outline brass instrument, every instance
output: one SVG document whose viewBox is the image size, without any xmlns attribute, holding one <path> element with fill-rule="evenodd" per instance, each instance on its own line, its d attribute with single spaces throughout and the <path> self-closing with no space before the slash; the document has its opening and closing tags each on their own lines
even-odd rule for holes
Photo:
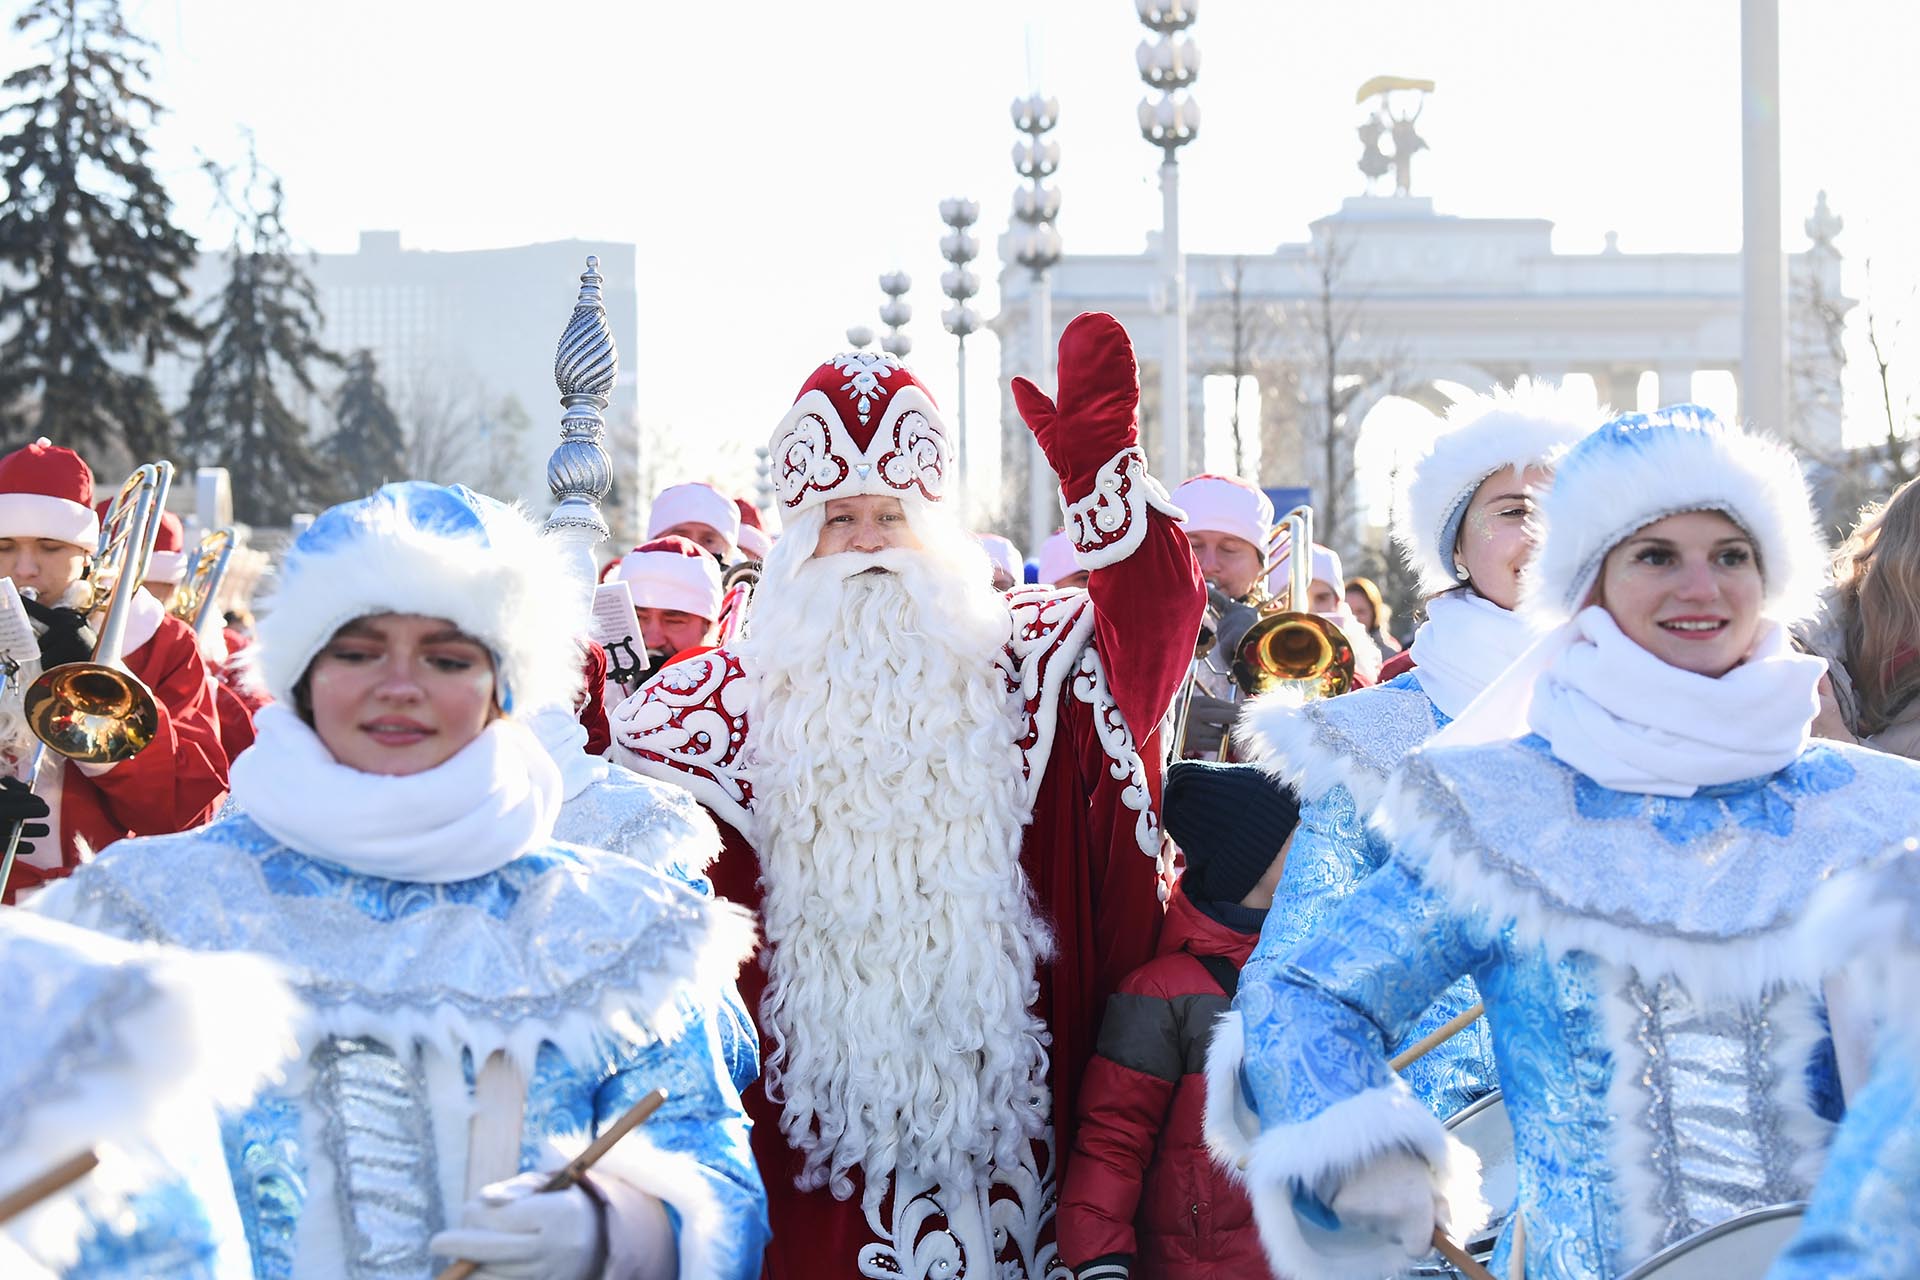
<svg viewBox="0 0 1920 1280">
<path fill-rule="evenodd" d="M 747 624 L 749 610 L 762 573 L 762 563 L 757 560 L 745 560 L 727 568 L 722 577 L 723 598 L 717 623 L 717 643 L 724 645 L 744 634 Z"/>
<path fill-rule="evenodd" d="M 168 612 L 188 624 L 203 639 L 210 628 L 223 625 L 224 617 L 217 607 L 220 590 L 237 544 L 237 530 L 230 525 L 205 533 L 197 544 L 190 568 L 168 605 Z"/>
<path fill-rule="evenodd" d="M 1345 694 L 1353 685 L 1355 662 L 1352 646 L 1336 624 L 1304 609 L 1311 584 L 1312 509 L 1301 505 L 1288 513 L 1275 530 L 1285 529 L 1289 551 L 1288 596 L 1260 604 L 1261 618 L 1244 634 L 1233 653 L 1230 669 L 1234 683 L 1250 698 L 1282 688 L 1294 689 L 1305 701 Z M 1277 567 L 1277 555 L 1268 561 L 1261 581 Z"/>
</svg>

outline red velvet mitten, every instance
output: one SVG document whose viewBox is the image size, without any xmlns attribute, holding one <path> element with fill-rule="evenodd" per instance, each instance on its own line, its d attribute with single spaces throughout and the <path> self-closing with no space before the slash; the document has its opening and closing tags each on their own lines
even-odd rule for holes
<svg viewBox="0 0 1920 1280">
<path fill-rule="evenodd" d="M 1061 482 L 1066 529 L 1082 567 L 1092 570 L 1119 562 L 1139 547 L 1146 533 L 1149 506 L 1177 520 L 1184 518 L 1149 473 L 1138 443 L 1137 413 L 1140 391 L 1130 339 L 1116 318 L 1103 313 L 1085 313 L 1075 318 L 1064 331 L 1059 344 L 1057 403 L 1023 377 L 1012 380 L 1015 403 Z"/>
</svg>

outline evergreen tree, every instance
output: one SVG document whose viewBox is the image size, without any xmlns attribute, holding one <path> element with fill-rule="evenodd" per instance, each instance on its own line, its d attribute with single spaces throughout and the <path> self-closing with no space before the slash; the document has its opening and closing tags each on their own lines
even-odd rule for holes
<svg viewBox="0 0 1920 1280">
<path fill-rule="evenodd" d="M 0 86 L 13 100 L 0 109 L 0 265 L 10 284 L 0 295 L 0 434 L 15 441 L 40 433 L 82 450 L 110 444 L 143 461 L 166 452 L 172 429 L 148 374 L 156 357 L 194 339 L 197 331 L 183 308 L 183 274 L 195 261 L 195 240 L 171 221 L 172 202 L 150 166 L 143 131 L 161 109 L 141 88 L 149 78 L 143 54 L 153 46 L 126 29 L 118 0 L 33 0 L 15 22 L 16 32 L 37 33 L 44 60 L 16 71 Z"/>
<path fill-rule="evenodd" d="M 282 393 L 301 392 L 310 401 L 316 394 L 315 365 L 338 365 L 341 359 L 323 346 L 318 336 L 323 324 L 316 288 L 295 254 L 283 221 L 284 194 L 279 179 L 261 167 L 250 148 L 247 172 L 243 181 L 209 162 L 206 167 L 236 223 L 229 278 L 209 318 L 205 353 L 180 416 L 184 449 L 196 465 L 224 465 L 231 471 L 235 516 L 246 523 L 284 525 L 294 511 L 314 509 L 332 498 L 335 488 L 312 443 L 308 424 Z"/>
<path fill-rule="evenodd" d="M 321 451 L 343 497 L 367 494 L 384 483 L 404 478 L 406 441 L 399 420 L 381 380 L 373 351 L 363 348 L 348 359 L 345 377 L 335 396 L 334 411 L 337 430 L 321 444 Z"/>
</svg>

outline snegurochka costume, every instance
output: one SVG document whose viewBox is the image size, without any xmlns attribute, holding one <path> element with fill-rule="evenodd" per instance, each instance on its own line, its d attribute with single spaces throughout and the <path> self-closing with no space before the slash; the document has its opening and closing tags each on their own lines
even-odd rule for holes
<svg viewBox="0 0 1920 1280">
<path fill-rule="evenodd" d="M 1796 1238 L 1767 1274 L 1767 1280 L 1886 1280 L 1913 1275 L 1920 1264 L 1920 1085 L 1920 1010 L 1914 995 L 1920 988 L 1920 858 L 1912 848 L 1899 848 L 1867 874 L 1845 878 L 1821 893 L 1813 911 L 1814 925 L 1872 937 L 1850 973 L 1850 990 L 1859 1000 L 1858 1017 L 1880 1030 L 1867 1082 L 1853 1094 Z"/>
<path fill-rule="evenodd" d="M 1415 1158 L 1458 1235 L 1470 1226 L 1474 1163 L 1387 1068 L 1385 1050 L 1461 974 L 1473 977 L 1487 1006 L 1502 1089 L 1515 1134 L 1519 1200 L 1493 1257 L 1495 1271 L 1509 1267 L 1516 1221 L 1524 1221 L 1525 1273 L 1534 1280 L 1610 1280 L 1658 1249 L 1742 1210 L 1804 1197 L 1818 1175 L 1840 1105 L 1823 1019 L 1821 985 L 1861 944 L 1845 930 L 1809 928 L 1806 908 L 1814 888 L 1902 843 L 1920 798 L 1920 773 L 1906 760 L 1808 740 L 1823 663 L 1791 652 L 1783 624 L 1815 598 L 1822 557 L 1799 466 L 1783 448 L 1725 427 L 1702 408 L 1685 406 L 1617 419 L 1576 446 L 1557 467 L 1526 607 L 1554 628 L 1441 736 L 1403 760 L 1376 815 L 1393 853 L 1282 965 L 1242 984 L 1233 1012 L 1245 1049 L 1210 1070 L 1210 1138 L 1219 1154 L 1244 1169 L 1264 1242 L 1278 1272 L 1296 1278 L 1389 1274 L 1408 1260 L 1401 1243 L 1342 1224 L 1332 1209 L 1342 1189 Z M 1723 512 L 1753 540 L 1763 584 L 1763 629 L 1745 662 L 1716 680 L 1670 667 L 1628 639 L 1603 608 L 1583 607 L 1609 550 L 1652 521 L 1690 510 Z"/>
<path fill-rule="evenodd" d="M 1457 403 L 1433 448 L 1414 465 L 1395 537 L 1427 600 L 1428 616 L 1413 640 L 1414 672 L 1342 696 L 1302 704 L 1285 690 L 1258 700 L 1244 711 L 1239 737 L 1246 757 L 1296 789 L 1303 806 L 1275 900 L 1246 971 L 1257 974 L 1281 963 L 1388 855 L 1387 843 L 1366 823 L 1403 756 L 1441 731 L 1524 650 L 1531 636 L 1524 620 L 1473 591 L 1453 554 L 1471 500 L 1482 482 L 1505 469 L 1541 466 L 1600 424 L 1597 405 L 1527 381 L 1518 387 Z M 1401 1073 L 1417 1096 L 1443 1120 L 1495 1087 L 1492 1043 L 1483 1017 L 1410 1064 Z M 1462 977 L 1411 1027 L 1406 1039 L 1415 1041 L 1479 1002 L 1471 978 Z"/>
<path fill-rule="evenodd" d="M 656 1086 L 670 1091 L 666 1105 L 593 1168 L 587 1193 L 600 1207 L 606 1276 L 635 1276 L 669 1250 L 682 1278 L 755 1276 L 766 1237 L 764 1199 L 721 1029 L 744 1018 L 731 984 L 752 938 L 742 915 L 633 857 L 555 842 L 562 786 L 552 759 L 513 708 L 569 705 L 580 673 L 567 568 L 524 516 L 462 489 L 407 482 L 325 512 L 290 550 L 254 650 L 273 703 L 258 714 L 259 739 L 234 772 L 234 813 L 197 832 L 121 843 L 34 902 L 38 909 L 118 935 L 201 949 L 258 951 L 282 963 L 312 1025 L 298 1073 L 225 1126 L 226 1152 L 258 1277 L 431 1277 L 451 1259 L 431 1256 L 428 1242 L 475 1202 L 469 1138 L 477 1087 L 489 1078 L 525 1082 L 517 1168 L 549 1172 Z M 340 764 L 292 708 L 307 665 L 345 622 L 391 612 L 447 619 L 492 651 L 502 716 L 441 765 L 407 777 L 372 776 Z"/>
<path fill-rule="evenodd" d="M 200 956 L 170 948 L 138 946 L 19 911 L 0 912 L 0 1098 L 0 1194 L 8 1193 L 90 1151 L 100 1163 L 83 1177 L 0 1226 L 0 1274 L 12 1280 L 97 1280 L 132 1277 L 156 1280 L 241 1280 L 253 1273 L 222 1151 L 217 1106 L 243 1106 L 293 1052 L 294 1001 L 270 965 L 251 956 Z"/>
</svg>

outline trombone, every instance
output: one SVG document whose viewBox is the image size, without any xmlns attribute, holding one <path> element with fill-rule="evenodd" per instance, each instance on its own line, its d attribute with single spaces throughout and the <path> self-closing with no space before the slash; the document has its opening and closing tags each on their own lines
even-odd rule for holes
<svg viewBox="0 0 1920 1280">
<path fill-rule="evenodd" d="M 152 742 L 159 729 L 159 705 L 146 685 L 124 668 L 124 640 L 129 608 L 145 577 L 160 528 L 160 517 L 174 473 L 170 462 L 145 463 L 127 479 L 104 514 L 90 570 L 96 589 L 107 582 L 107 602 L 91 661 L 64 664 L 43 672 L 23 693 L 23 711 L 28 728 L 40 742 L 30 761 L 29 778 L 36 782 L 47 750 L 81 763 L 110 764 L 129 759 Z M 11 876 L 24 823 L 15 823 L 0 859 L 0 886 Z"/>
<path fill-rule="evenodd" d="M 1353 685 L 1355 662 L 1352 646 L 1336 624 L 1305 609 L 1311 582 L 1312 510 L 1303 504 L 1289 512 L 1275 529 L 1286 532 L 1289 561 L 1288 592 L 1285 601 L 1271 600 L 1261 606 L 1262 617 L 1249 628 L 1235 648 L 1230 668 L 1233 680 L 1249 698 L 1281 688 L 1294 689 L 1303 700 L 1317 700 L 1347 692 Z M 1277 567 L 1278 555 L 1268 562 L 1263 578 Z"/>
<path fill-rule="evenodd" d="M 188 624 L 200 639 L 205 639 L 211 627 L 218 627 L 225 620 L 217 607 L 220 590 L 238 540 L 237 530 L 231 525 L 207 532 L 198 542 L 192 563 L 185 578 L 168 605 L 168 612 Z"/>
<path fill-rule="evenodd" d="M 741 637 L 746 629 L 750 609 L 762 575 L 762 563 L 757 560 L 745 560 L 728 567 L 722 577 L 723 600 L 716 626 L 717 644 L 724 645 Z"/>
</svg>

